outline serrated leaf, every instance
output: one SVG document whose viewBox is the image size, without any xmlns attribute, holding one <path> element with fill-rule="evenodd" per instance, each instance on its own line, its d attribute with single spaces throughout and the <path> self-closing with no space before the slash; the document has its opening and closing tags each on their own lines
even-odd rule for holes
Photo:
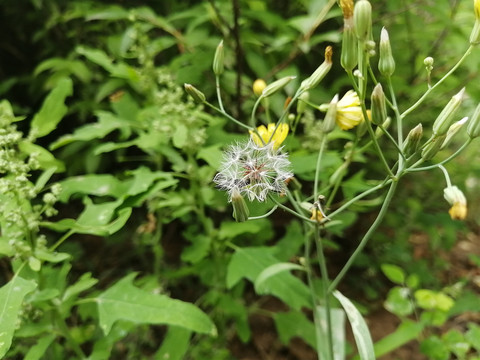
<svg viewBox="0 0 480 360">
<path fill-rule="evenodd" d="M 68 110 L 67 106 L 64 104 L 66 97 L 72 95 L 73 91 L 73 84 L 71 78 L 62 78 L 57 83 L 57 84 L 45 99 L 40 110 L 34 117 L 31 123 L 31 132 L 36 137 L 42 137 L 48 134 L 55 129 L 57 125 L 62 119 Z"/>
<path fill-rule="evenodd" d="M 17 321 L 24 297 L 31 292 L 37 287 L 36 283 L 32 280 L 26 280 L 18 276 L 14 276 L 10 281 L 0 289 L 0 359 L 4 356 L 11 346 L 13 335 L 16 329 L 16 325 Z"/>
<path fill-rule="evenodd" d="M 367 325 L 365 321 L 360 313 L 349 299 L 348 299 L 337 290 L 333 292 L 333 293 L 344 309 L 350 322 L 355 339 L 359 354 L 361 360 L 375 360 L 374 348 L 371 336 Z"/>
<path fill-rule="evenodd" d="M 280 262 L 272 254 L 273 250 L 265 247 L 249 247 L 237 249 L 228 266 L 226 279 L 228 288 L 232 287 L 243 278 L 246 278 L 253 283 L 262 271 L 270 266 Z M 311 308 L 310 295 L 308 288 L 302 281 L 291 274 L 283 272 L 274 277 L 270 278 L 262 289 L 262 294 L 272 294 L 279 298 L 294 309 L 298 310 L 303 307 L 307 307 Z"/>
<path fill-rule="evenodd" d="M 63 301 L 66 301 L 70 299 L 74 296 L 82 292 L 83 291 L 87 290 L 96 284 L 99 281 L 96 279 L 91 277 L 91 273 L 84 273 L 76 283 L 68 287 L 65 291 L 62 298 Z"/>
<path fill-rule="evenodd" d="M 135 287 L 132 282 L 137 274 L 133 273 L 126 276 L 96 298 L 98 306 L 100 327 L 101 327 L 106 336 L 109 333 L 114 323 L 119 320 L 126 320 L 140 324 L 161 324 L 179 326 L 192 331 L 213 335 L 216 335 L 216 327 L 207 315 L 193 304 L 170 298 L 167 296 L 154 294 Z"/>
<path fill-rule="evenodd" d="M 384 274 L 388 279 L 394 283 L 399 285 L 403 285 L 405 282 L 406 275 L 403 269 L 396 265 L 390 264 L 381 264 L 381 269 Z"/>
<path fill-rule="evenodd" d="M 74 194 L 86 194 L 100 196 L 111 196 L 117 198 L 121 197 L 127 191 L 129 184 L 123 182 L 111 175 L 97 175 L 93 174 L 91 175 L 87 175 L 68 178 L 60 183 L 62 188 L 59 198 L 60 202 L 66 202 Z"/>
</svg>

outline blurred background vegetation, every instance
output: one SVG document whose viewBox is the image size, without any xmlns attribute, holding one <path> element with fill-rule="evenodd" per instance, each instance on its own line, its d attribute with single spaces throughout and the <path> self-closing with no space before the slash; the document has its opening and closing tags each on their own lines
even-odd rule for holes
<svg viewBox="0 0 480 360">
<path fill-rule="evenodd" d="M 221 334 L 216 339 L 197 335 L 188 356 L 193 359 L 269 358 L 284 359 L 309 358 L 308 349 L 288 342 L 282 346 L 271 323 L 253 315 L 252 305 L 275 312 L 283 310 L 282 305 L 259 299 L 247 285 L 236 287 L 228 297 L 210 275 L 227 265 L 229 248 L 222 242 L 212 243 L 198 234 L 233 240 L 241 246 L 273 244 L 294 230 L 295 222 L 282 212 L 249 228 L 228 228 L 231 219 L 225 198 L 211 184 L 220 147 L 241 135 L 240 129 L 193 104 L 182 92 L 183 82 L 195 85 L 215 103 L 215 78 L 210 68 L 217 44 L 224 39 L 226 72 L 221 81 L 225 107 L 239 119 L 245 119 L 253 105 L 252 82 L 259 77 L 269 82 L 288 74 L 304 80 L 321 64 L 326 45 L 334 48 L 334 66 L 320 87 L 310 94 L 319 103 L 328 102 L 334 94 L 349 90 L 348 80 L 339 63 L 342 22 L 341 10 L 335 3 L 322 23 L 316 20 L 328 1 L 318 0 L 145 1 L 23 0 L 15 2 L 0 0 L 0 97 L 10 100 L 17 116 L 35 114 L 48 92 L 64 77 L 73 79 L 74 93 L 67 101 L 68 114 L 55 131 L 38 141 L 52 150 L 56 158 L 68 165 L 58 180 L 82 174 L 111 174 L 121 178 L 141 166 L 181 175 L 177 186 L 163 190 L 142 202 L 137 199 L 137 208 L 122 232 L 103 239 L 79 234 L 64 245 L 64 250 L 74 254 L 73 268 L 77 275 L 91 271 L 105 287 L 133 270 L 159 278 L 166 292 L 179 299 L 200 302 L 215 320 Z M 341 287 L 343 292 L 357 299 L 367 317 L 396 324 L 395 318 L 382 318 L 383 302 L 393 284 L 381 273 L 381 264 L 397 264 L 408 274 L 416 274 L 422 287 L 432 289 L 461 288 L 452 316 L 479 311 L 480 221 L 480 157 L 476 143 L 448 166 L 453 182 L 465 191 L 469 204 L 469 216 L 465 222 L 451 221 L 443 194 L 443 174 L 439 171 L 425 177 L 408 177 L 403 181 L 387 219 Z M 471 0 L 372 1 L 375 40 L 384 26 L 388 29 L 397 67 L 392 79 L 403 111 L 420 97 L 427 87 L 423 59 L 428 56 L 434 57 L 433 80 L 441 78 L 465 51 L 474 18 Z M 477 48 L 460 69 L 430 96 L 429 101 L 411 115 L 406 132 L 421 121 L 426 132 L 446 103 L 464 85 L 469 96 L 461 110 L 470 115 L 480 100 L 479 53 Z M 334 272 L 343 265 L 376 212 L 376 206 L 366 206 L 351 213 L 345 227 L 331 238 L 328 256 Z M 123 346 L 115 349 L 118 358 L 147 358 L 154 355 L 166 332 L 162 327 L 144 327 L 123 340 Z M 363 158 L 354 165 L 364 169 L 363 178 L 350 178 L 349 187 L 360 187 L 377 174 L 380 166 Z M 291 155 L 301 161 L 297 173 L 301 181 L 311 179 L 311 159 L 293 142 Z M 128 125 L 106 127 L 96 134 L 85 135 L 82 130 L 102 119 L 112 116 L 128 120 Z M 317 149 L 313 120 L 321 115 L 312 112 L 302 125 L 308 150 Z M 78 198 L 61 205 L 61 213 L 77 215 L 82 207 Z M 270 106 L 281 113 L 284 98 L 274 97 Z M 457 147 L 467 139 L 462 132 L 454 139 Z M 465 322 L 480 319 L 468 316 L 454 325 L 461 328 Z M 376 329 L 376 339 L 387 334 Z M 143 120 L 141 127 L 133 122 L 134 118 Z M 19 127 L 28 133 L 28 122 Z M 262 348 L 272 344 L 274 351 Z M 449 156 L 440 152 L 439 159 Z"/>
</svg>

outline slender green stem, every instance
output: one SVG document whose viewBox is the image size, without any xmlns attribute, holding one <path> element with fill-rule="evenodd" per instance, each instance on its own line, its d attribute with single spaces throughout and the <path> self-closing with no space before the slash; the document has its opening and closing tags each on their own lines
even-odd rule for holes
<svg viewBox="0 0 480 360">
<path fill-rule="evenodd" d="M 457 151 L 446 159 L 442 161 L 439 163 L 429 166 L 419 168 L 415 167 L 419 165 L 423 162 L 421 158 L 417 163 L 416 163 L 410 167 L 405 171 L 410 172 L 414 172 L 430 170 L 435 168 L 441 165 L 443 165 L 449 162 L 459 155 L 472 141 L 470 137 Z"/>
<path fill-rule="evenodd" d="M 334 359 L 333 344 L 333 335 L 331 318 L 330 305 L 330 298 L 328 290 L 329 286 L 329 278 L 327 268 L 326 261 L 324 253 L 323 243 L 320 237 L 320 226 L 318 222 L 315 225 L 314 233 L 314 237 L 317 250 L 317 255 L 319 263 L 322 278 L 323 300 L 325 308 L 326 316 L 327 343 L 327 358 L 332 360 Z"/>
<path fill-rule="evenodd" d="M 309 223 L 313 223 L 316 222 L 302 215 L 296 211 L 291 209 L 288 207 L 279 202 L 275 197 L 270 195 L 270 199 L 279 207 L 284 210 L 292 214 L 300 219 Z"/>
<path fill-rule="evenodd" d="M 224 111 L 223 111 L 217 107 L 212 104 L 208 102 L 204 102 L 204 104 L 216 111 L 220 113 L 226 117 L 233 122 L 242 127 L 248 129 L 246 130 L 250 130 L 254 131 L 256 129 L 242 123 Z"/>
<path fill-rule="evenodd" d="M 443 165 L 440 165 L 438 166 L 439 168 L 443 173 L 445 177 L 447 185 L 447 187 L 451 187 L 452 186 L 451 182 L 450 177 L 447 170 L 446 169 Z"/>
<path fill-rule="evenodd" d="M 275 205 L 272 209 L 265 214 L 263 215 L 258 216 L 248 217 L 248 220 L 255 220 L 265 218 L 271 215 L 278 207 L 278 205 Z"/>
<path fill-rule="evenodd" d="M 71 229 L 65 234 L 51 247 L 50 247 L 49 251 L 51 252 L 55 250 L 57 248 L 67 239 L 72 235 L 76 232 L 75 231 Z"/>
<path fill-rule="evenodd" d="M 216 76 L 216 88 L 217 98 L 221 112 L 224 113 L 226 113 L 225 112 L 222 99 L 221 96 L 220 79 L 220 77 L 218 76 Z"/>
<path fill-rule="evenodd" d="M 457 69 L 471 53 L 474 47 L 475 46 L 471 45 L 469 47 L 464 54 L 454 66 L 436 83 L 432 86 L 427 89 L 427 90 L 418 101 L 400 115 L 403 118 L 418 107 L 426 98 L 430 93 L 447 79 L 451 74 L 457 70 Z"/>
<path fill-rule="evenodd" d="M 390 187 L 388 191 L 385 199 L 377 217 L 369 229 L 366 233 L 361 241 L 342 269 L 329 286 L 328 293 L 333 292 L 337 287 L 339 283 L 343 278 L 355 261 L 358 256 L 362 251 L 383 220 L 386 214 L 398 184 L 398 180 L 391 182 Z"/>
<path fill-rule="evenodd" d="M 390 94 L 392 101 L 392 108 L 395 114 L 395 117 L 397 121 L 397 142 L 398 144 L 397 149 L 399 153 L 398 160 L 399 165 L 397 174 L 402 171 L 404 167 L 405 157 L 401 148 L 399 147 L 403 145 L 404 138 L 403 135 L 403 119 L 399 111 L 397 102 L 396 98 L 391 79 L 392 78 L 388 77 L 387 82 Z"/>
<path fill-rule="evenodd" d="M 327 141 L 327 137 L 325 133 L 323 133 L 317 158 L 315 173 L 313 195 L 314 201 L 318 201 L 318 191 L 319 177 L 321 165 L 322 157 L 323 159 L 323 154 Z"/>
<path fill-rule="evenodd" d="M 65 321 L 62 316 L 60 311 L 56 308 L 55 311 L 55 316 L 57 324 L 58 327 L 61 332 L 62 336 L 64 336 L 68 343 L 79 359 L 86 359 L 86 357 L 79 345 L 75 340 L 70 333 L 70 331 Z"/>
</svg>

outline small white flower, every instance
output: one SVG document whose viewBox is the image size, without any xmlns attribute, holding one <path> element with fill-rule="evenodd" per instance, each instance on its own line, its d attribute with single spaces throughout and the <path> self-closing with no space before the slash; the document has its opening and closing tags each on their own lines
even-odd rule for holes
<svg viewBox="0 0 480 360">
<path fill-rule="evenodd" d="M 232 200 L 232 194 L 239 194 L 247 196 L 250 201 L 256 200 L 261 201 L 265 201 L 269 192 L 279 193 L 281 194 L 286 191 L 286 180 L 294 176 L 290 169 L 291 165 L 286 154 L 279 149 L 274 149 L 274 141 L 264 146 L 258 146 L 251 138 L 248 142 L 240 143 L 231 146 L 225 151 L 223 161 L 220 169 L 213 180 L 219 189 L 227 191 L 230 203 Z"/>
</svg>

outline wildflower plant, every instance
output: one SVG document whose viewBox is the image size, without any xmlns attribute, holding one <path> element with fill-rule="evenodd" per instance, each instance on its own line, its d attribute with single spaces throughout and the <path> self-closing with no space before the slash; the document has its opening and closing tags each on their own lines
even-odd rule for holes
<svg viewBox="0 0 480 360">
<path fill-rule="evenodd" d="M 372 6 L 368 0 L 339 2 L 343 11 L 344 27 L 340 64 L 332 63 L 332 47 L 327 46 L 324 62 L 306 79 L 300 82 L 292 76 L 286 76 L 268 84 L 258 79 L 253 86 L 253 92 L 257 97 L 248 122 L 237 119 L 224 110 L 221 91 L 217 89 L 218 106 L 208 102 L 202 92 L 191 85 L 185 85 L 185 89 L 194 99 L 226 117 L 244 131 L 244 140 L 235 144 L 226 146 L 222 163 L 213 181 L 220 190 L 226 191 L 237 221 L 253 221 L 270 215 L 279 208 L 302 220 L 304 243 L 300 265 L 287 262 L 266 266 L 254 281 L 257 290 L 283 272 L 300 268 L 306 272 L 306 282 L 311 295 L 310 307 L 313 311 L 318 357 L 323 360 L 339 359 L 338 340 L 333 335 L 340 325 L 336 321 L 339 309 L 333 307 L 332 295 L 344 309 L 353 327 L 361 359 L 373 359 L 375 355 L 371 339 L 361 315 L 351 302 L 337 290 L 338 286 L 383 221 L 402 178 L 418 172 L 440 169 L 446 177 L 445 199 L 451 206 L 449 213 L 453 219 L 465 219 L 467 215 L 467 201 L 460 189 L 452 185 L 445 165 L 452 160 L 479 135 L 479 107 L 467 124 L 469 139 L 442 161 L 435 161 L 437 153 L 443 148 L 449 148 L 452 139 L 469 119 L 459 119 L 457 112 L 467 95 L 465 88 L 458 91 L 440 113 L 429 130 L 424 125 L 405 121 L 407 117 L 422 106 L 431 95 L 465 60 L 478 44 L 478 1 L 474 1 L 476 22 L 466 51 L 454 66 L 436 82 L 432 82 L 433 59 L 426 61 L 427 86 L 422 96 L 412 105 L 399 105 L 392 80 L 396 70 L 395 44 L 391 44 L 387 28 L 376 34 L 372 27 Z M 325 242 L 330 238 L 329 229 L 342 225 L 342 215 L 354 205 L 370 199 L 373 194 L 382 200 L 375 218 L 340 271 L 331 279 L 324 253 Z M 307 184 L 293 172 L 295 161 L 291 166 L 286 150 L 290 145 L 280 146 L 289 137 L 301 137 L 296 124 L 306 112 L 306 108 L 324 111 L 325 115 L 316 127 L 318 142 L 313 181 Z M 355 159 L 363 156 L 371 157 L 369 161 L 378 161 L 384 174 L 369 181 L 370 186 L 347 197 L 341 197 L 340 190 L 346 174 L 353 170 L 351 166 Z M 332 93 L 332 101 L 320 104 L 327 99 L 312 99 L 308 92 L 317 86 L 333 66 L 343 66 L 352 88 L 342 95 Z M 274 122 L 267 106 L 263 107 L 267 114 L 263 116 L 258 112 L 263 100 L 282 93 L 290 95 L 280 116 Z M 333 170 L 326 166 L 327 150 L 338 143 L 339 134 L 348 131 L 343 160 Z M 254 202 L 263 202 L 269 198 L 274 205 L 271 210 L 260 216 L 249 217 L 248 203 L 244 199 Z M 213 69 L 223 69 L 223 42 L 221 53 L 217 50 Z M 318 264 L 322 290 L 316 289 L 314 264 Z M 386 154 L 385 147 L 395 149 L 396 155 L 393 159 Z M 217 70 L 215 74 L 217 85 L 222 72 Z M 316 260 L 312 259 L 312 246 L 316 247 Z M 427 140 L 422 137 L 424 133 L 432 134 Z M 405 137 L 404 131 L 407 126 L 411 128 Z M 296 85 L 298 89 L 292 93 L 291 88 Z M 295 103 L 298 113 L 293 115 Z M 373 59 L 378 52 L 378 62 Z M 288 129 L 294 130 L 287 136 Z M 245 259 L 244 268 L 249 266 Z"/>
</svg>

